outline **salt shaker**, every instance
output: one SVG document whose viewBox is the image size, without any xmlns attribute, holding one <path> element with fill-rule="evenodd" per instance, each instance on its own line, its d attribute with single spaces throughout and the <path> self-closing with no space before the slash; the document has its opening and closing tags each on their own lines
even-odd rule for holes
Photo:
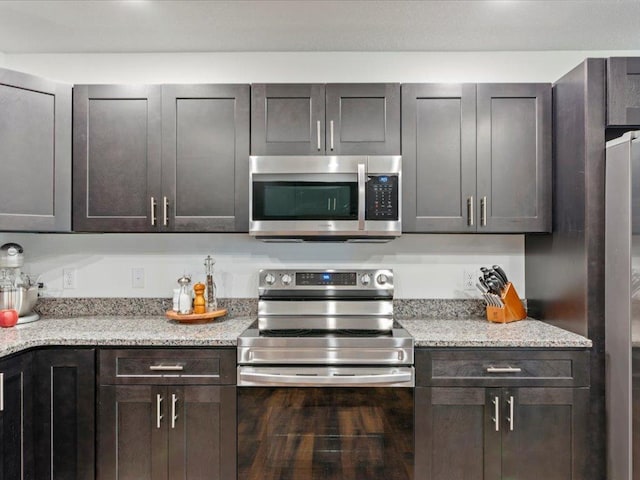
<svg viewBox="0 0 640 480">
<path fill-rule="evenodd" d="M 177 280 L 180 286 L 180 291 L 178 305 L 179 308 L 178 311 L 181 314 L 188 314 L 192 313 L 192 307 L 190 287 L 189 286 L 191 282 L 191 276 L 184 275 Z"/>
<path fill-rule="evenodd" d="M 179 312 L 179 306 L 180 288 L 175 288 L 174 290 L 173 288 L 172 306 L 172 310 L 175 312 Z"/>
</svg>

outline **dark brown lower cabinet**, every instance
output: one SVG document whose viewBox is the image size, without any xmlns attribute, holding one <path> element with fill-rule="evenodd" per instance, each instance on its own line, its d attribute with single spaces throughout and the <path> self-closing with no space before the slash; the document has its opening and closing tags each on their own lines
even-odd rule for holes
<svg viewBox="0 0 640 480">
<path fill-rule="evenodd" d="M 588 350 L 529 349 L 461 349 L 416 349 L 415 429 L 416 435 L 415 480 L 578 480 L 586 478 L 588 466 L 586 457 L 589 420 Z"/>
<path fill-rule="evenodd" d="M 98 478 L 102 479 L 177 480 L 218 479 L 223 480 L 235 478 L 235 457 L 230 464 L 228 454 L 235 456 L 235 386 L 181 386 L 171 387 L 147 385 L 102 385 L 100 389 L 100 417 L 98 449 Z"/>
<path fill-rule="evenodd" d="M 71 480 L 92 480 L 95 476 L 95 349 L 40 349 L 33 353 L 34 377 L 33 398 L 34 406 L 35 460 L 35 478 L 40 479 Z"/>
<path fill-rule="evenodd" d="M 101 349 L 99 356 L 99 381 L 97 411 L 97 479 L 105 480 L 236 480 L 236 416 L 235 349 L 151 349 L 137 348 L 133 349 Z"/>
<path fill-rule="evenodd" d="M 25 353 L 0 361 L 0 480 L 21 480 L 34 478 L 33 463 L 33 420 L 30 414 L 32 410 L 32 372 L 31 367 L 32 357 L 31 353 Z"/>
<path fill-rule="evenodd" d="M 235 479 L 235 462 L 224 461 L 235 457 L 235 386 L 195 386 L 105 385 L 99 389 L 99 404 L 98 479 L 200 480 Z"/>
<path fill-rule="evenodd" d="M 502 388 L 434 387 L 416 389 L 416 480 L 424 479 L 441 480 L 467 479 L 556 480 L 570 480 L 583 478 L 582 465 L 579 458 L 580 439 L 584 437 L 589 388 Z"/>
</svg>

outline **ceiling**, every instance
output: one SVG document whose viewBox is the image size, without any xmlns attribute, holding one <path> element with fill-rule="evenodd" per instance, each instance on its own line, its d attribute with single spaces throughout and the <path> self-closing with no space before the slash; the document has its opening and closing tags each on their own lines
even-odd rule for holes
<svg viewBox="0 0 640 480">
<path fill-rule="evenodd" d="M 640 0 L 432 0 L 417 1 L 395 0 L 375 1 L 353 0 L 244 0 L 230 1 L 88 0 L 0 1 L 0 53 L 188 52 L 283 51 L 451 51 L 632 50 L 640 48 Z"/>
</svg>

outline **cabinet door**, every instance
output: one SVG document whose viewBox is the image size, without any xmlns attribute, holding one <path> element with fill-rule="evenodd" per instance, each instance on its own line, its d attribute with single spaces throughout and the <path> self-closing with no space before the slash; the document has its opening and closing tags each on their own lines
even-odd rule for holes
<svg viewBox="0 0 640 480">
<path fill-rule="evenodd" d="M 325 86 L 320 84 L 253 84 L 251 88 L 252 103 L 251 118 L 251 155 L 296 155 L 323 154 L 325 150 Z"/>
<path fill-rule="evenodd" d="M 109 386 L 99 387 L 98 414 L 97 477 L 101 480 L 169 480 L 167 474 L 167 423 L 169 419 L 169 411 L 166 388 L 150 386 Z"/>
<path fill-rule="evenodd" d="M 168 405 L 170 409 L 168 415 L 169 441 L 168 475 L 171 480 L 223 480 L 236 478 L 236 389 L 232 386 L 186 386 L 182 387 L 168 387 Z"/>
<path fill-rule="evenodd" d="M 403 209 L 403 232 L 475 232 L 477 223 L 474 206 L 476 190 L 476 84 L 405 84 L 402 89 Z"/>
<path fill-rule="evenodd" d="M 94 479 L 95 465 L 94 454 L 95 440 L 95 351 L 91 349 L 38 350 L 34 355 L 34 375 L 35 461 L 36 479 L 82 480 Z"/>
<path fill-rule="evenodd" d="M 248 232 L 249 132 L 249 85 L 167 85 L 162 87 L 163 140 L 162 195 L 159 221 L 167 230 L 198 232 L 212 231 Z"/>
<path fill-rule="evenodd" d="M 520 388 L 518 389 L 505 389 L 503 396 L 503 428 L 502 447 L 503 453 L 502 478 L 522 480 L 537 480 L 542 478 L 552 480 L 571 480 L 587 478 L 587 469 L 585 464 L 586 440 L 586 421 L 588 406 L 589 388 Z"/>
<path fill-rule="evenodd" d="M 477 84 L 477 192 L 478 232 L 547 232 L 551 230 L 551 207 L 552 203 L 551 172 L 551 86 L 547 84 Z"/>
<path fill-rule="evenodd" d="M 500 479 L 500 432 L 496 429 L 495 402 L 499 400 L 499 389 L 444 387 L 426 388 L 416 388 L 415 421 L 416 437 L 415 480 Z"/>
<path fill-rule="evenodd" d="M 0 362 L 0 480 L 20 480 L 33 478 L 33 421 L 31 415 L 32 409 L 32 385 L 31 354 L 23 354 L 16 357 Z"/>
<path fill-rule="evenodd" d="M 158 231 L 161 205 L 160 193 L 161 173 L 161 86 L 116 86 L 83 85 L 73 87 L 73 230 L 78 231 L 128 232 Z"/>
<path fill-rule="evenodd" d="M 0 231 L 69 231 L 71 227 L 71 86 L 60 84 L 26 74 L 0 69 L 0 160 L 0 176 L 2 183 L 0 190 Z"/>
<path fill-rule="evenodd" d="M 400 155 L 400 84 L 327 84 L 326 89 L 326 124 L 325 128 L 326 138 L 325 151 L 329 154 L 350 155 Z"/>
<path fill-rule="evenodd" d="M 640 125 L 640 57 L 615 57 L 607 59 L 607 124 L 610 126 L 636 126 Z"/>
</svg>

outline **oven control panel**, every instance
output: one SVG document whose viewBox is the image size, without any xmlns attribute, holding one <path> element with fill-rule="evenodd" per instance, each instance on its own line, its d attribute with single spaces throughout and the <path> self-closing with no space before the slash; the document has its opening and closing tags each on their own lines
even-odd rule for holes
<svg viewBox="0 0 640 480">
<path fill-rule="evenodd" d="M 343 289 L 354 290 L 393 290 L 393 272 L 389 269 L 367 270 L 289 270 L 272 269 L 259 271 L 259 287 L 260 291 L 283 289 L 294 290 L 324 289 L 339 290 Z"/>
</svg>

